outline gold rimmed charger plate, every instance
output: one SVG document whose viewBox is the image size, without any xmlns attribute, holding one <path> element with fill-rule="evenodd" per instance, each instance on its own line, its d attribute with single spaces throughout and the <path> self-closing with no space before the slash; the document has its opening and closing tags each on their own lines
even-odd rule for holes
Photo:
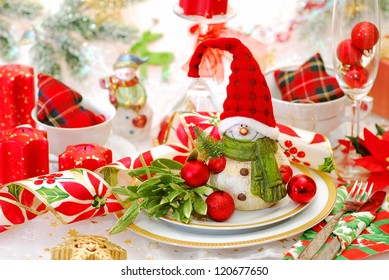
<svg viewBox="0 0 389 280">
<path fill-rule="evenodd" d="M 213 232 L 199 231 L 190 226 L 186 227 L 181 227 L 159 220 L 151 219 L 142 211 L 136 220 L 128 227 L 134 232 L 150 239 L 161 242 L 182 247 L 199 248 L 228 248 L 243 247 L 267 243 L 289 237 L 300 233 L 314 226 L 326 217 L 332 209 L 336 199 L 336 187 L 330 176 L 324 173 L 317 171 L 309 170 L 300 166 L 297 173 L 305 173 L 310 175 L 315 180 L 317 187 L 317 191 L 315 197 L 311 203 L 305 206 L 303 210 L 289 218 L 279 222 L 250 230 L 233 233 L 218 231 Z M 119 217 L 123 214 L 118 211 L 117 216 Z"/>
</svg>

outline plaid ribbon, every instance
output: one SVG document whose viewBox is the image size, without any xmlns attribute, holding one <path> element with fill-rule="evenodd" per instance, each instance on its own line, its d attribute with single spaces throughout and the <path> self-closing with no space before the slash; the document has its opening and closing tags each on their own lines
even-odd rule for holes
<svg viewBox="0 0 389 280">
<path fill-rule="evenodd" d="M 104 117 L 96 114 L 90 110 L 86 109 L 81 105 L 82 97 L 80 94 L 59 81 L 52 77 L 44 74 L 38 74 L 38 89 L 37 116 L 40 121 L 46 124 L 59 127 L 74 128 L 85 127 L 95 125 L 104 121 Z"/>
<path fill-rule="evenodd" d="M 336 79 L 328 75 L 325 68 L 324 63 L 319 53 L 317 53 L 297 69 L 293 71 L 283 71 L 278 69 L 273 73 L 278 87 L 280 89 L 282 100 L 289 101 L 305 99 L 309 99 L 315 102 L 323 102 L 333 100 L 343 96 L 344 94 L 340 88 Z"/>
</svg>

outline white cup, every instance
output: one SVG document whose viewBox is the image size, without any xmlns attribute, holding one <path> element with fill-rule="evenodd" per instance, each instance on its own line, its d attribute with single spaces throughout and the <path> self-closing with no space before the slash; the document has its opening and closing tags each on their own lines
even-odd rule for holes
<svg viewBox="0 0 389 280">
<path fill-rule="evenodd" d="M 307 99 L 301 100 L 295 100 L 290 102 L 288 108 L 288 116 L 289 126 L 296 127 L 311 131 L 316 131 L 316 103 L 311 100 Z"/>
<path fill-rule="evenodd" d="M 348 97 L 344 95 L 343 97 L 328 101 L 315 103 L 315 131 L 329 137 L 331 134 L 345 122 L 350 120 L 350 114 L 347 112 L 350 110 L 351 102 Z M 265 72 L 265 78 L 272 96 L 273 109 L 276 122 L 285 125 L 291 125 L 288 112 L 290 112 L 291 108 L 296 111 L 300 111 L 306 105 L 282 100 L 281 94 L 274 77 L 274 70 L 279 69 L 286 71 L 296 70 L 300 66 L 289 66 L 287 67 L 281 67 L 270 69 Z M 368 96 L 363 100 L 367 108 L 361 111 L 361 119 L 365 118 L 371 112 L 373 103 L 372 98 Z M 326 68 L 326 70 L 329 75 L 334 76 L 334 71 L 330 68 Z M 296 127 L 305 129 L 306 128 L 297 126 Z M 309 115 L 305 116 L 309 119 Z"/>
<path fill-rule="evenodd" d="M 112 121 L 116 114 L 116 108 L 110 103 L 108 101 L 83 97 L 82 104 L 84 108 L 89 109 L 98 114 L 103 114 L 105 117 L 105 121 L 99 124 L 92 126 L 77 128 L 66 128 L 51 126 L 43 123 L 38 120 L 36 113 L 36 107 L 32 110 L 31 115 L 36 124 L 36 128 L 47 131 L 49 146 L 49 152 L 54 155 L 57 156 L 66 150 L 66 146 L 87 143 L 92 143 L 104 146 L 107 142 L 112 131 Z"/>
</svg>

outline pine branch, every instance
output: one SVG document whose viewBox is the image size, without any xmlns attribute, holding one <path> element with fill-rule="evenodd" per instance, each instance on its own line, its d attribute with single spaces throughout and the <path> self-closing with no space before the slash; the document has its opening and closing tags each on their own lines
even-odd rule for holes
<svg viewBox="0 0 389 280">
<path fill-rule="evenodd" d="M 211 158 L 218 158 L 221 154 L 223 150 L 223 146 L 222 142 L 219 141 L 213 137 L 208 134 L 198 126 L 194 126 L 193 128 L 196 137 L 195 142 L 195 146 L 204 161 L 208 161 L 210 157 Z"/>
<path fill-rule="evenodd" d="M 21 17 L 29 19 L 34 19 L 41 15 L 43 10 L 43 6 L 39 4 L 34 1 L 25 1 L 27 0 L 21 1 L 11 1 L 7 0 L 9 1 L 1 1 L 0 4 L 0 14 L 3 14 L 4 16 L 11 17 L 17 17 L 17 18 Z"/>
<path fill-rule="evenodd" d="M 0 56 L 4 58 L 4 59 L 8 61 L 12 61 L 16 56 L 17 52 L 16 43 L 10 32 L 8 27 L 6 23 L 1 21 L 0 22 Z"/>
<path fill-rule="evenodd" d="M 36 66 L 39 72 L 47 74 L 59 79 L 62 71 L 60 64 L 58 62 L 58 54 L 54 46 L 50 43 L 46 41 L 40 41 L 33 45 L 30 51 L 31 51 L 33 64 Z"/>
</svg>

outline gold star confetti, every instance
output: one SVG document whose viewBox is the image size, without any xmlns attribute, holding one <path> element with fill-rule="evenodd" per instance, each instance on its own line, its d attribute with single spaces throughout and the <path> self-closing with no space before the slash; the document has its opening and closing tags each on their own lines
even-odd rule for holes
<svg viewBox="0 0 389 280">
<path fill-rule="evenodd" d="M 132 239 L 126 239 L 124 242 L 127 244 L 131 244 L 132 243 Z"/>
<path fill-rule="evenodd" d="M 74 229 L 70 229 L 68 232 L 68 233 L 70 236 L 74 236 L 78 235 L 78 232 Z"/>
<path fill-rule="evenodd" d="M 55 228 L 59 225 L 55 222 L 51 222 L 50 225 L 51 227 Z"/>
<path fill-rule="evenodd" d="M 161 247 L 158 242 L 149 242 L 148 246 L 147 246 L 149 250 L 157 249 L 161 248 Z"/>
</svg>

